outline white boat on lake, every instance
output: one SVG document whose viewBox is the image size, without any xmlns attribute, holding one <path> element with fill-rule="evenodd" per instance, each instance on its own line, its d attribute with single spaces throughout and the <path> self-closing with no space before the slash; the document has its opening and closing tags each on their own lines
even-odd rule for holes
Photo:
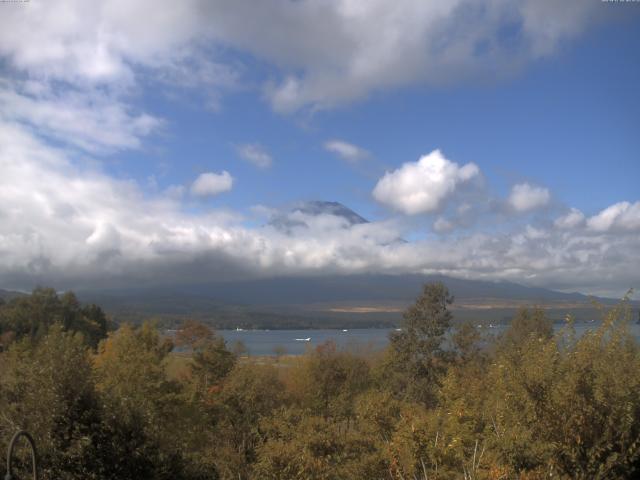
<svg viewBox="0 0 640 480">
<path fill-rule="evenodd" d="M 299 341 L 306 342 L 310 342 L 311 338 L 309 337 L 307 338 L 297 338 L 294 340 Z"/>
</svg>

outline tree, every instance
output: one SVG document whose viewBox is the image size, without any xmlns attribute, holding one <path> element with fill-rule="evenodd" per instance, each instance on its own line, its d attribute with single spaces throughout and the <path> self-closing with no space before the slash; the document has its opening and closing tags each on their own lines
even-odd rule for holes
<svg viewBox="0 0 640 480">
<path fill-rule="evenodd" d="M 467 364 L 471 362 L 476 362 L 480 360 L 479 356 L 482 354 L 482 349 L 480 343 L 482 340 L 482 336 L 479 330 L 470 322 L 465 322 L 455 326 L 452 338 L 452 342 L 458 362 L 463 364 Z"/>
<path fill-rule="evenodd" d="M 93 447 L 99 435 L 101 413 L 89 353 L 80 334 L 63 331 L 61 325 L 53 325 L 37 345 L 26 339 L 16 343 L 2 357 L 2 368 L 0 372 L 0 432 L 0 438 L 8 439 L 19 428 L 28 430 L 37 440 L 40 465 L 44 478 L 61 478 L 78 479 L 93 478 L 95 460 Z"/>
<path fill-rule="evenodd" d="M 391 332 L 390 343 L 385 360 L 379 373 L 381 382 L 397 394 L 420 402 L 428 406 L 435 405 L 438 388 L 452 354 L 443 349 L 443 340 L 453 317 L 447 307 L 454 301 L 445 285 L 440 282 L 425 284 L 422 293 L 415 303 L 404 312 L 401 331 Z"/>
<path fill-rule="evenodd" d="M 217 470 L 222 478 L 232 480 L 250 478 L 252 469 L 257 457 L 257 450 L 264 437 L 261 421 L 271 416 L 275 410 L 283 405 L 286 401 L 283 383 L 279 380 L 277 370 L 271 366 L 250 364 L 237 364 L 231 372 L 224 380 L 220 388 L 213 389 L 209 392 L 208 403 L 211 407 L 212 418 L 211 435 L 212 441 L 210 446 Z"/>
<path fill-rule="evenodd" d="M 498 340 L 497 347 L 504 350 L 515 349 L 524 344 L 532 337 L 538 339 L 545 341 L 553 337 L 553 324 L 551 320 L 547 318 L 545 311 L 541 308 L 535 308 L 531 309 L 523 307 L 518 310 L 509 327 Z"/>
<path fill-rule="evenodd" d="M 216 336 L 198 349 L 193 352 L 191 364 L 190 364 L 192 376 L 198 392 L 205 393 L 212 385 L 216 385 L 228 375 L 236 363 L 236 355 L 225 348 L 226 344 L 223 338 Z"/>
<path fill-rule="evenodd" d="M 630 316 L 626 307 L 620 306 L 610 311 L 599 328 L 576 338 L 571 326 L 551 339 L 535 335 L 524 336 L 521 343 L 512 346 L 514 350 L 503 350 L 499 352 L 488 378 L 491 389 L 491 407 L 487 414 L 495 420 L 495 435 L 491 437 L 494 448 L 499 451 L 502 458 L 515 472 L 537 469 L 579 479 L 635 478 L 640 472 L 640 378 L 637 373 L 640 369 L 640 350 L 637 342 L 627 331 Z"/>
<path fill-rule="evenodd" d="M 61 325 L 64 330 L 81 333 L 87 345 L 96 348 L 100 340 L 105 338 L 110 326 L 106 316 L 100 307 L 93 305 L 82 306 L 73 292 L 68 292 L 59 297 L 53 288 L 39 288 L 33 290 L 32 295 L 16 297 L 0 308 L 0 333 L 9 334 L 12 339 L 18 340 L 26 336 L 35 341 L 45 336 L 51 326 L 55 324 Z"/>
<path fill-rule="evenodd" d="M 227 349 L 225 340 L 204 324 L 193 320 L 186 320 L 177 332 L 175 339 L 176 345 L 187 348 L 191 351 L 191 358 L 189 365 L 192 386 L 196 395 L 202 398 L 210 387 L 218 384 L 231 370 L 236 362 L 236 355 Z"/>
<path fill-rule="evenodd" d="M 125 324 L 100 344 L 99 352 L 95 359 L 97 387 L 101 395 L 105 410 L 112 414 L 112 422 L 108 426 L 108 436 L 117 439 L 111 446 L 113 452 L 127 452 L 127 459 L 133 459 L 128 465 L 135 470 L 139 462 L 144 468 L 142 472 L 121 472 L 121 477 L 134 478 L 171 478 L 180 477 L 184 474 L 185 462 L 182 446 L 186 445 L 191 428 L 190 408 L 184 400 L 181 386 L 167 378 L 165 361 L 174 344 L 169 340 L 161 338 L 154 324 L 147 322 L 137 329 Z"/>
<path fill-rule="evenodd" d="M 175 344 L 180 347 L 185 347 L 195 351 L 201 350 L 203 348 L 214 339 L 215 334 L 206 324 L 189 319 L 184 322 L 177 331 L 175 337 Z"/>
<path fill-rule="evenodd" d="M 300 479 L 323 480 L 354 480 L 388 478 L 389 466 L 379 448 L 375 438 L 358 429 L 357 425 L 341 420 L 314 415 L 294 408 L 280 411 L 261 422 L 267 441 L 259 447 L 255 478 L 267 480 L 295 480 Z"/>
<path fill-rule="evenodd" d="M 338 352 L 335 342 L 327 341 L 305 355 L 300 363 L 290 373 L 290 386 L 294 400 L 302 408 L 312 412 L 317 415 L 332 417 L 347 418 L 353 416 L 354 399 L 370 385 L 370 376 L 369 367 L 363 359 L 347 352 Z"/>
</svg>

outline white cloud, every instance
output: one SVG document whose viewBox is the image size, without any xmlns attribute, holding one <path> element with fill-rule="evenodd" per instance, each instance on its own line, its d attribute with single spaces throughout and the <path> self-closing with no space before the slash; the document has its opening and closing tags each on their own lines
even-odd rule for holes
<svg viewBox="0 0 640 480">
<path fill-rule="evenodd" d="M 325 142 L 324 147 L 327 150 L 337 155 L 343 159 L 351 163 L 355 163 L 369 156 L 369 152 L 362 148 L 350 143 L 336 139 Z"/>
<path fill-rule="evenodd" d="M 640 201 L 633 203 L 624 201 L 614 204 L 588 219 L 587 224 L 589 228 L 596 231 L 621 230 L 627 230 L 629 231 L 640 230 Z"/>
<path fill-rule="evenodd" d="M 584 224 L 585 220 L 585 215 L 579 210 L 574 208 L 570 208 L 572 209 L 565 215 L 558 218 L 554 221 L 554 225 L 559 228 L 564 229 L 571 229 L 575 228 Z"/>
<path fill-rule="evenodd" d="M 517 212 L 525 212 L 537 209 L 545 206 L 549 204 L 551 196 L 549 191 L 547 188 L 531 185 L 528 183 L 521 183 L 513 186 L 508 201 L 509 205 Z"/>
<path fill-rule="evenodd" d="M 398 242 L 407 232 L 398 221 L 352 224 L 333 214 L 305 215 L 302 219 L 306 226 L 284 233 L 274 227 L 250 228 L 242 226 L 242 216 L 233 212 L 215 210 L 197 214 L 184 211 L 179 200 L 164 195 L 145 197 L 136 183 L 115 179 L 97 171 L 80 170 L 68 161 L 64 151 L 46 146 L 24 126 L 0 121 L 0 284 L 7 288 L 30 288 L 37 284 L 52 285 L 58 288 L 109 286 L 176 284 L 200 281 L 278 276 L 367 273 L 438 273 L 468 278 L 517 281 L 540 286 L 585 291 L 623 291 L 640 283 L 637 255 L 640 239 L 636 231 L 616 229 L 617 221 L 632 227 L 638 202 L 622 208 L 609 230 L 578 229 L 569 231 L 541 226 L 515 227 L 499 233 L 487 224 L 487 232 L 432 236 L 420 241 Z"/>
<path fill-rule="evenodd" d="M 6 56 L 15 68 L 27 71 L 44 78 L 54 78 L 72 83 L 131 83 L 135 75 L 133 65 L 142 65 L 153 68 L 175 62 L 177 56 L 185 55 L 185 48 L 195 39 L 202 36 L 207 20 L 201 16 L 200 2 L 196 0 L 185 0 L 180 2 L 159 4 L 150 0 L 131 2 L 111 0 L 91 5 L 81 0 L 69 0 L 53 3 L 45 1 L 31 0 L 29 4 L 3 10 L 0 32 L 0 55 Z"/>
<path fill-rule="evenodd" d="M 239 156 L 260 168 L 269 168 L 272 164 L 272 157 L 260 144 L 245 144 L 237 147 L 237 151 Z"/>
<path fill-rule="evenodd" d="M 135 89 L 141 69 L 152 74 L 147 78 L 207 89 L 216 102 L 216 92 L 238 82 L 239 61 L 217 61 L 218 52 L 229 47 L 254 55 L 279 69 L 280 79 L 264 87 L 274 110 L 293 111 L 302 107 L 325 108 L 363 98 L 374 92 L 419 84 L 435 85 L 512 73 L 531 61 L 554 53 L 559 46 L 576 37 L 607 7 L 593 1 L 569 0 L 560 3 L 549 0 L 526 0 L 515 3 L 505 0 L 452 0 L 445 2 L 406 0 L 395 1 L 311 0 L 292 2 L 285 0 L 268 0 L 257 3 L 250 0 L 222 1 L 185 0 L 174 2 L 106 0 L 97 5 L 81 0 L 51 1 L 32 0 L 27 4 L 4 9 L 0 21 L 0 56 L 7 60 L 10 67 L 43 78 L 53 79 L 76 85 L 109 85 L 110 89 Z M 505 27 L 513 32 L 504 36 Z"/>
<path fill-rule="evenodd" d="M 440 217 L 434 222 L 433 226 L 434 230 L 439 233 L 446 233 L 451 231 L 455 229 L 456 225 L 449 220 L 442 217 Z"/>
<path fill-rule="evenodd" d="M 29 125 L 39 134 L 83 149 L 93 153 L 107 152 L 115 150 L 140 148 L 142 138 L 159 129 L 163 124 L 162 120 L 145 113 L 136 112 L 124 103 L 97 90 L 87 90 L 80 92 L 69 88 L 62 93 L 54 93 L 45 82 L 26 82 L 20 85 L 0 81 L 0 115 L 7 120 L 15 120 Z"/>
<path fill-rule="evenodd" d="M 371 93 L 418 84 L 434 86 L 511 74 L 531 61 L 554 53 L 558 46 L 576 37 L 584 30 L 603 7 L 596 2 L 573 0 L 560 3 L 547 0 L 527 0 L 515 3 L 504 0 L 454 0 L 443 2 L 404 0 L 397 1 L 373 0 L 362 2 L 347 0 L 314 0 L 299 2 L 268 0 L 257 5 L 249 0 L 237 0 L 231 5 L 227 2 L 214 2 L 212 23 L 218 36 L 237 47 L 279 66 L 282 71 L 281 82 L 270 82 L 265 92 L 275 110 L 288 113 L 304 107 L 328 108 L 366 97 Z M 261 18 L 247 29 L 247 17 Z M 503 35 L 507 28 L 511 34 Z"/>
<path fill-rule="evenodd" d="M 416 162 L 405 163 L 397 170 L 386 173 L 377 183 L 373 191 L 373 195 L 376 200 L 405 214 L 412 215 L 437 211 L 459 186 L 466 183 L 480 175 L 480 171 L 476 164 L 469 163 L 461 167 L 457 164 L 446 159 L 438 149 L 423 156 Z"/>
<path fill-rule="evenodd" d="M 218 195 L 221 193 L 231 190 L 233 185 L 233 179 L 227 171 L 224 171 L 220 173 L 207 172 L 200 175 L 193 183 L 191 187 L 191 194 L 198 197 L 209 197 Z"/>
<path fill-rule="evenodd" d="M 185 190 L 186 190 L 184 185 L 170 185 L 165 189 L 164 193 L 167 197 L 172 199 L 177 200 L 181 199 L 185 194 Z"/>
<path fill-rule="evenodd" d="M 4 9 L 0 18 L 0 61 L 13 78 L 28 78 L 22 82 L 0 82 L 0 111 L 5 119 L 23 122 L 31 126 L 35 133 L 94 153 L 108 153 L 118 149 L 140 147 L 142 138 L 157 130 L 164 123 L 154 115 L 131 107 L 143 82 L 153 82 L 167 86 L 197 89 L 209 98 L 209 104 L 215 108 L 219 90 L 230 88 L 237 83 L 238 75 L 235 67 L 213 61 L 207 53 L 212 47 L 206 40 L 211 34 L 199 0 L 187 0 L 163 5 L 147 0 L 136 2 L 109 0 L 94 6 L 80 0 L 64 0 L 56 3 L 38 0 L 31 1 Z"/>
</svg>

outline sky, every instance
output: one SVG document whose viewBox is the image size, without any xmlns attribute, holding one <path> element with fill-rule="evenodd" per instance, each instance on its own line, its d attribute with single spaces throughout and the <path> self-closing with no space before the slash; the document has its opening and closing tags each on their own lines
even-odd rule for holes
<svg viewBox="0 0 640 480">
<path fill-rule="evenodd" d="M 471 279 L 504 280 L 562 290 L 619 296 L 640 282 L 640 3 L 584 0 L 472 0 L 428 1 L 336 0 L 136 1 L 0 1 L 0 288 L 27 290 L 41 284 L 64 289 L 190 284 L 277 276 L 436 273 Z M 354 224 L 334 211 L 303 208 L 311 201 L 339 202 L 370 222 Z M 282 228 L 273 218 L 289 218 L 291 228 Z"/>
</svg>

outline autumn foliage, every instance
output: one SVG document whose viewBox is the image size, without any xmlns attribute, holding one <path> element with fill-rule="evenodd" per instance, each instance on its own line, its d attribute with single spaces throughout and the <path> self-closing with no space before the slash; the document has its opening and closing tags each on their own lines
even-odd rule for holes
<svg viewBox="0 0 640 480">
<path fill-rule="evenodd" d="M 244 360 L 229 350 L 221 337 L 200 322 L 186 322 L 173 339 L 163 337 L 153 323 L 109 331 L 106 318 L 98 307 L 83 307 L 70 295 L 59 297 L 51 290 L 38 290 L 29 298 L 0 306 L 0 331 L 5 345 L 0 357 L 0 449 L 18 427 L 30 430 L 39 445 L 43 479 L 345 479 L 531 479 L 554 478 L 602 479 L 637 478 L 640 466 L 640 348 L 628 329 L 631 313 L 625 301 L 603 314 L 603 322 L 579 337 L 570 318 L 562 328 L 555 330 L 542 309 L 521 309 L 506 332 L 494 339 L 468 324 L 456 325 L 448 307 L 453 300 L 443 284 L 428 284 L 414 305 L 405 312 L 403 329 L 391 336 L 388 349 L 378 354 L 358 354 L 338 349 L 334 343 L 323 344 L 299 358 Z M 177 359 L 183 361 L 178 372 L 174 369 Z"/>
</svg>

